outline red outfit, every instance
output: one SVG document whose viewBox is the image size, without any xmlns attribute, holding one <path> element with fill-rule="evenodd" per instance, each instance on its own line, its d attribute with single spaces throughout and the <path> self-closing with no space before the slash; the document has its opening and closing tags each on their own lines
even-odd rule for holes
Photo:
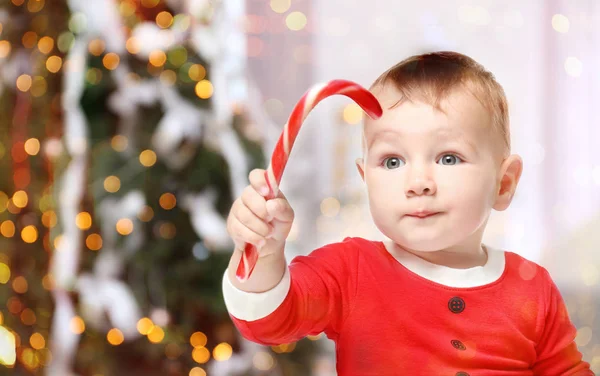
<svg viewBox="0 0 600 376">
<path fill-rule="evenodd" d="M 309 256 L 298 256 L 292 260 L 282 282 L 272 290 L 264 293 L 247 293 L 233 287 L 225 274 L 223 285 L 225 300 L 233 321 L 245 338 L 266 345 L 288 343 L 323 332 L 336 343 L 337 375 L 454 375 L 459 376 L 500 375 L 594 375 L 573 342 L 577 331 L 570 320 L 559 291 L 544 268 L 514 253 L 488 249 L 488 261 L 486 266 L 461 271 L 431 264 L 411 254 L 393 255 L 383 243 L 359 238 L 346 238 L 343 242 L 327 245 L 314 251 Z"/>
</svg>

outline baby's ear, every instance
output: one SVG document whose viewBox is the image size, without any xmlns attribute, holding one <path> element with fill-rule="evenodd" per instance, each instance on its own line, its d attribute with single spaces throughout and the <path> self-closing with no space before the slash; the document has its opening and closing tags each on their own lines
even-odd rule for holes
<svg viewBox="0 0 600 376">
<path fill-rule="evenodd" d="M 355 162 L 359 173 L 361 177 L 361 178 L 364 182 L 364 162 L 363 158 L 357 158 Z"/>
<path fill-rule="evenodd" d="M 498 211 L 502 211 L 508 208 L 515 194 L 518 183 L 520 179 L 523 167 L 523 163 L 521 157 L 517 155 L 511 155 L 502 163 L 500 171 L 498 190 L 493 208 Z"/>
</svg>

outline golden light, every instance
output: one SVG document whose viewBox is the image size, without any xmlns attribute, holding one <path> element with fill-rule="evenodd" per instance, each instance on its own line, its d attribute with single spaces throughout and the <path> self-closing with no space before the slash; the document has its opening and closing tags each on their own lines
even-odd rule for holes
<svg viewBox="0 0 600 376">
<path fill-rule="evenodd" d="M 29 308 L 27 308 L 22 311 L 20 316 L 21 320 L 24 325 L 31 326 L 35 324 L 37 320 L 36 316 L 33 310 Z"/>
<path fill-rule="evenodd" d="M 80 229 L 85 230 L 89 229 L 92 225 L 92 219 L 91 215 L 87 212 L 81 212 L 76 215 L 76 226 Z"/>
<path fill-rule="evenodd" d="M 70 321 L 70 329 L 73 333 L 78 334 L 82 334 L 85 330 L 85 324 L 83 320 L 80 316 L 74 316 Z"/>
<path fill-rule="evenodd" d="M 117 222 L 116 227 L 117 232 L 122 235 L 129 235 L 133 230 L 133 223 L 130 219 L 126 218 L 122 218 Z"/>
<path fill-rule="evenodd" d="M 569 19 L 565 16 L 561 14 L 554 14 L 551 21 L 553 29 L 558 32 L 562 33 L 566 33 L 569 31 L 570 27 L 570 23 Z"/>
<path fill-rule="evenodd" d="M 176 205 L 176 199 L 175 195 L 169 192 L 162 194 L 159 199 L 159 204 L 162 208 L 166 210 L 170 210 L 174 208 Z"/>
<path fill-rule="evenodd" d="M 21 233 L 21 237 L 23 241 L 30 244 L 35 242 L 38 238 L 38 232 L 36 227 L 32 225 L 29 225 L 22 229 Z"/>
<path fill-rule="evenodd" d="M 295 12 L 291 12 L 286 18 L 286 25 L 289 29 L 293 31 L 297 31 L 301 30 L 305 27 L 307 23 L 307 19 L 303 12 L 296 11 Z"/>
<path fill-rule="evenodd" d="M 106 177 L 104 181 L 104 188 L 107 192 L 114 193 L 120 190 L 121 184 L 120 179 L 116 176 L 111 175 L 111 176 Z"/>
<path fill-rule="evenodd" d="M 20 191 L 15 192 L 12 198 L 12 201 L 15 206 L 19 208 L 23 208 L 27 206 L 28 202 L 28 196 L 26 192 L 22 190 L 18 190 Z"/>
<path fill-rule="evenodd" d="M 159 228 L 159 233 L 162 238 L 167 239 L 172 239 L 175 237 L 176 233 L 176 228 L 174 224 L 169 222 L 165 222 L 167 223 L 162 223 Z"/>
<path fill-rule="evenodd" d="M 261 371 L 267 371 L 273 368 L 275 364 L 275 361 L 272 355 L 264 351 L 259 351 L 254 355 L 253 359 L 253 363 L 254 367 Z"/>
<path fill-rule="evenodd" d="M 139 160 L 142 165 L 146 167 L 150 167 L 154 165 L 156 163 L 157 157 L 155 152 L 149 149 L 146 149 L 140 153 Z"/>
<path fill-rule="evenodd" d="M 141 4 L 145 7 L 149 8 L 153 8 L 153 7 L 157 6 L 160 1 L 161 0 L 141 0 Z"/>
<path fill-rule="evenodd" d="M 111 147 L 116 151 L 120 152 L 125 151 L 128 145 L 128 138 L 122 135 L 115 135 L 111 140 Z"/>
<path fill-rule="evenodd" d="M 213 86 L 211 82 L 209 80 L 203 79 L 196 84 L 195 88 L 195 92 L 197 96 L 203 99 L 207 99 L 211 97 L 213 93 Z"/>
<path fill-rule="evenodd" d="M 54 240 L 53 243 L 55 249 L 59 249 L 62 243 L 63 239 L 63 235 L 57 235 Z"/>
<path fill-rule="evenodd" d="M 188 75 L 192 80 L 197 81 L 203 80 L 206 76 L 206 70 L 203 65 L 199 64 L 194 64 L 192 65 L 191 65 L 188 71 Z"/>
<path fill-rule="evenodd" d="M 108 331 L 107 336 L 107 340 L 111 345 L 116 346 L 121 345 L 124 341 L 124 337 L 122 333 L 119 329 L 115 328 L 113 328 Z"/>
<path fill-rule="evenodd" d="M 43 36 L 38 42 L 38 48 L 42 53 L 47 55 L 51 52 L 54 47 L 54 39 L 50 37 L 46 36 Z"/>
<path fill-rule="evenodd" d="M 156 24 L 160 27 L 164 29 L 168 28 L 169 27 L 173 24 L 173 18 L 172 14 L 166 11 L 161 11 L 156 17 Z"/>
<path fill-rule="evenodd" d="M 56 226 L 57 222 L 57 216 L 55 212 L 51 210 L 50 210 L 43 213 L 42 216 L 41 221 L 42 219 L 42 224 L 47 228 L 52 228 Z"/>
<path fill-rule="evenodd" d="M 158 326 L 154 325 L 150 330 L 147 335 L 148 340 L 153 343 L 160 343 L 164 338 L 165 334 L 162 328 Z"/>
<path fill-rule="evenodd" d="M 49 291 L 53 289 L 55 286 L 54 279 L 52 275 L 51 274 L 47 274 L 43 277 L 42 282 L 42 284 L 43 288 Z"/>
<path fill-rule="evenodd" d="M 229 359 L 232 355 L 232 346 L 227 343 L 224 342 L 219 344 L 213 349 L 213 358 L 218 361 L 224 361 Z"/>
<path fill-rule="evenodd" d="M 0 262 L 0 284 L 5 284 L 9 281 L 11 276 L 11 272 L 9 266 L 6 264 L 2 262 Z"/>
<path fill-rule="evenodd" d="M 149 62 L 155 67 L 160 67 L 164 65 L 167 59 L 166 55 L 163 51 L 159 50 L 155 50 L 150 53 L 149 58 Z"/>
<path fill-rule="evenodd" d="M 31 155 L 33 156 L 38 154 L 40 149 L 40 143 L 38 139 L 36 138 L 29 138 L 24 144 L 24 148 L 27 154 Z"/>
<path fill-rule="evenodd" d="M 45 347 L 45 340 L 43 336 L 39 333 L 33 333 L 31 336 L 29 341 L 32 348 L 39 350 Z"/>
<path fill-rule="evenodd" d="M 13 279 L 12 286 L 13 290 L 17 293 L 23 294 L 27 292 L 28 290 L 28 283 L 26 279 L 22 276 L 17 276 L 17 277 Z"/>
<path fill-rule="evenodd" d="M 0 364 L 10 365 L 11 366 L 15 363 L 16 357 L 16 352 L 15 350 L 16 346 L 16 342 L 15 335 L 10 331 L 2 326 L 0 326 L 0 335 L 3 339 L 3 345 L 0 349 Z"/>
<path fill-rule="evenodd" d="M 113 70 L 117 68 L 120 62 L 120 57 L 115 53 L 111 52 L 106 54 L 103 58 L 103 64 L 105 68 L 109 70 Z"/>
<path fill-rule="evenodd" d="M 0 312 L 0 324 L 1 326 L 4 322 L 4 317 L 1 311 Z"/>
<path fill-rule="evenodd" d="M 154 213 L 152 208 L 151 207 L 146 205 L 141 211 L 137 216 L 141 221 L 145 222 L 149 222 L 154 217 Z"/>
<path fill-rule="evenodd" d="M 6 209 L 9 199 L 7 195 L 2 191 L 0 191 L 0 213 L 4 212 Z"/>
<path fill-rule="evenodd" d="M 86 237 L 86 245 L 89 249 L 93 251 L 97 251 L 101 249 L 103 244 L 103 242 L 102 237 L 98 234 L 93 233 L 95 234 L 91 234 Z"/>
<path fill-rule="evenodd" d="M 136 9 L 136 5 L 129 0 L 125 0 L 127 1 L 122 1 L 119 6 L 119 10 L 122 16 L 124 17 L 128 17 L 134 14 Z"/>
<path fill-rule="evenodd" d="M 12 2 L 15 6 L 19 6 L 23 4 L 24 2 L 24 0 L 12 0 Z"/>
<path fill-rule="evenodd" d="M 96 56 L 100 56 L 105 50 L 106 46 L 104 41 L 100 39 L 94 39 L 89 42 L 88 46 L 88 50 L 92 55 Z"/>
<path fill-rule="evenodd" d="M 358 124 L 363 118 L 363 110 L 357 104 L 353 103 L 345 106 L 343 112 L 343 119 L 346 123 L 351 124 Z"/>
<path fill-rule="evenodd" d="M 138 39 L 134 37 L 131 37 L 127 39 L 126 44 L 126 48 L 128 52 L 132 54 L 136 54 L 140 51 L 141 47 L 141 44 Z"/>
<path fill-rule="evenodd" d="M 27 6 L 28 11 L 32 13 L 36 13 L 40 11 L 44 8 L 45 2 L 45 0 L 29 0 Z"/>
<path fill-rule="evenodd" d="M 270 2 L 270 6 L 273 11 L 280 14 L 284 13 L 289 10 L 289 9 L 291 5 L 291 0 L 271 0 Z"/>
<path fill-rule="evenodd" d="M 4 58 L 8 56 L 10 54 L 11 48 L 10 42 L 6 41 L 7 40 L 4 40 L 0 41 L 0 58 Z"/>
<path fill-rule="evenodd" d="M 143 335 L 147 335 L 150 331 L 154 325 L 151 319 L 144 317 L 138 321 L 136 326 L 139 333 Z"/>
<path fill-rule="evenodd" d="M 49 72 L 54 73 L 56 73 L 61 69 L 62 65 L 62 59 L 58 56 L 50 56 L 46 61 L 46 68 Z"/>
<path fill-rule="evenodd" d="M 32 84 L 32 80 L 31 76 L 26 74 L 22 74 L 17 78 L 16 85 L 19 90 L 23 92 L 26 92 L 31 88 Z"/>
<path fill-rule="evenodd" d="M 14 236 L 15 234 L 15 227 L 14 223 L 10 220 L 5 220 L 0 226 L 0 234 L 1 234 L 5 237 L 10 238 Z"/>
<path fill-rule="evenodd" d="M 200 364 L 203 364 L 208 362 L 210 358 L 210 354 L 209 350 L 204 347 L 197 347 L 199 348 L 194 348 L 192 352 L 192 357 L 194 361 Z"/>
<path fill-rule="evenodd" d="M 25 348 L 18 354 L 19 356 L 19 360 L 24 364 L 26 368 L 32 369 L 36 369 L 39 365 L 39 359 L 34 351 L 30 348 Z"/>
<path fill-rule="evenodd" d="M 190 343 L 193 347 L 197 348 L 206 346 L 207 341 L 207 337 L 204 333 L 200 332 L 194 332 L 190 337 Z"/>
<path fill-rule="evenodd" d="M 32 48 L 36 45 L 38 36 L 36 32 L 31 31 L 27 31 L 29 32 L 24 33 L 22 39 L 22 43 L 24 47 L 28 48 Z"/>
<path fill-rule="evenodd" d="M 195 367 L 191 369 L 189 373 L 189 376 L 207 376 L 207 373 L 202 368 L 198 367 Z"/>
</svg>

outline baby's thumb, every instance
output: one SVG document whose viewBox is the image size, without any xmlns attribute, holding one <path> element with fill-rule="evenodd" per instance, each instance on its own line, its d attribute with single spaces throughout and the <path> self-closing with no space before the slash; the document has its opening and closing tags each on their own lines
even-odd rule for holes
<svg viewBox="0 0 600 376">
<path fill-rule="evenodd" d="M 269 221 L 274 228 L 274 233 L 271 238 L 278 240 L 285 240 L 287 237 L 291 228 L 294 218 L 294 212 L 289 203 L 285 198 L 274 198 L 266 202 L 266 206 Z"/>
</svg>

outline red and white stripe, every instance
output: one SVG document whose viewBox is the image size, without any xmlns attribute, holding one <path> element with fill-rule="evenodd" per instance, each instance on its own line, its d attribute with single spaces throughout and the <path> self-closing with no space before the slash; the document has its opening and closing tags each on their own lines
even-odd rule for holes
<svg viewBox="0 0 600 376">
<path fill-rule="evenodd" d="M 270 163 L 265 173 L 265 178 L 269 187 L 270 191 L 266 198 L 271 199 L 277 196 L 282 175 L 298 132 L 304 120 L 316 105 L 325 98 L 337 94 L 344 95 L 355 101 L 371 118 L 376 119 L 382 115 L 382 109 L 376 98 L 367 90 L 361 86 L 353 82 L 345 80 L 333 80 L 329 82 L 315 85 L 308 91 L 304 95 L 294 108 L 274 149 Z M 258 251 L 254 245 L 247 243 L 236 272 L 237 278 L 243 282 L 249 278 L 258 260 Z"/>
</svg>

